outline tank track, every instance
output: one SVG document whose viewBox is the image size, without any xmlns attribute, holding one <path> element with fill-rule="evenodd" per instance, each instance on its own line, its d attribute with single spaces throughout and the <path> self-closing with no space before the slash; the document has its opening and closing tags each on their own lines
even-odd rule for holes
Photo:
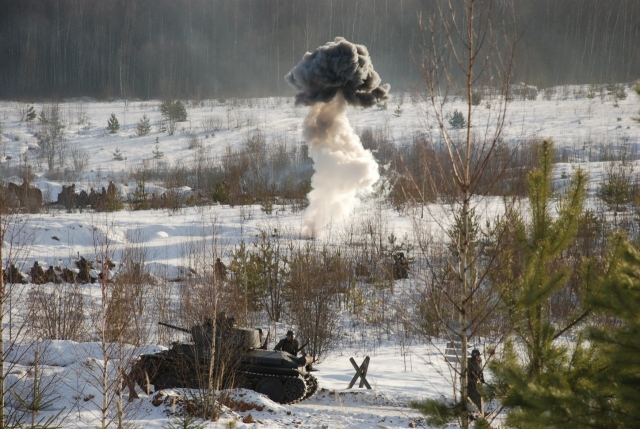
<svg viewBox="0 0 640 429">
<path fill-rule="evenodd" d="M 241 371 L 239 372 L 254 378 L 258 378 L 260 381 L 269 379 L 270 380 L 290 380 L 299 379 L 303 381 L 305 386 L 304 394 L 299 397 L 292 399 L 287 398 L 286 394 L 283 401 L 276 401 L 285 404 L 294 404 L 307 399 L 314 395 L 318 389 L 318 382 L 317 378 L 310 374 L 304 376 L 299 376 L 283 375 L 275 377 L 273 374 L 269 374 L 246 371 Z"/>
</svg>

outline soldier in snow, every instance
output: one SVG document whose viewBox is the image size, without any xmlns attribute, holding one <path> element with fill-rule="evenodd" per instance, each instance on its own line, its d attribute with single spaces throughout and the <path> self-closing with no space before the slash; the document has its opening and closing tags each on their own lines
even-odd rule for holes
<svg viewBox="0 0 640 429">
<path fill-rule="evenodd" d="M 273 350 L 278 351 L 282 350 L 296 356 L 299 350 L 299 346 L 298 341 L 294 338 L 294 334 L 292 330 L 288 330 L 285 338 L 281 339 Z"/>
<path fill-rule="evenodd" d="M 478 384 L 484 382 L 482 363 L 480 352 L 478 349 L 474 349 L 471 354 L 471 356 L 468 360 L 468 384 L 467 389 L 469 398 L 476 406 L 480 411 L 482 408 L 482 402 L 480 394 L 478 391 Z"/>
<path fill-rule="evenodd" d="M 44 277 L 45 273 L 43 268 L 39 265 L 38 261 L 35 261 L 33 266 L 30 271 L 31 279 L 34 284 L 43 284 L 44 282 Z"/>
<path fill-rule="evenodd" d="M 214 268 L 216 279 L 221 280 L 227 279 L 226 278 L 227 274 L 227 270 L 226 265 L 219 259 L 221 258 L 216 258 L 216 260 L 214 264 Z"/>
<path fill-rule="evenodd" d="M 408 278 L 408 274 L 409 268 L 408 262 L 403 252 L 399 252 L 393 256 L 394 261 L 393 270 L 393 276 L 394 280 L 403 279 Z"/>
</svg>

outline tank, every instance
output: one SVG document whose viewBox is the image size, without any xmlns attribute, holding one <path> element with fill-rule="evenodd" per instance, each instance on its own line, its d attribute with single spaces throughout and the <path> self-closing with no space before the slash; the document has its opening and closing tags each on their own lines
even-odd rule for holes
<svg viewBox="0 0 640 429">
<path fill-rule="evenodd" d="M 151 384 L 155 391 L 170 388 L 207 388 L 209 370 L 213 369 L 213 374 L 219 374 L 220 365 L 215 362 L 222 362 L 226 370 L 222 378 L 222 388 L 244 387 L 266 395 L 271 399 L 282 404 L 290 404 L 304 400 L 312 396 L 318 389 L 317 379 L 309 371 L 316 371 L 311 366 L 314 360 L 312 356 L 304 356 L 298 357 L 283 351 L 269 351 L 261 348 L 258 331 L 254 329 L 231 326 L 224 327 L 217 324 L 216 347 L 217 352 L 212 367 L 211 350 L 213 326 L 209 324 L 198 325 L 190 329 L 178 327 L 160 322 L 164 326 L 191 334 L 191 343 L 175 343 L 167 350 L 152 354 L 143 354 L 133 363 L 131 375 L 144 391 L 151 392 Z"/>
</svg>

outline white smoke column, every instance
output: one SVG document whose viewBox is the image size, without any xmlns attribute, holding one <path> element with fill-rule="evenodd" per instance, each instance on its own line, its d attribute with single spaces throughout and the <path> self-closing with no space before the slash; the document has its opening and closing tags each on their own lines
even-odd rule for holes
<svg viewBox="0 0 640 429">
<path fill-rule="evenodd" d="M 315 173 L 311 180 L 312 191 L 308 195 L 309 205 L 305 213 L 302 233 L 306 236 L 312 236 L 317 228 L 323 228 L 328 220 L 339 222 L 348 217 L 355 206 L 357 194 L 370 191 L 379 178 L 378 166 L 371 152 L 364 149 L 358 136 L 350 125 L 346 115 L 347 103 L 339 93 L 328 103 L 317 103 L 312 106 L 304 121 L 304 137 L 309 146 L 309 153 L 314 162 Z"/>
<path fill-rule="evenodd" d="M 309 146 L 309 153 L 314 162 L 315 173 L 311 183 L 313 189 L 308 196 L 310 204 L 304 216 L 303 234 L 309 236 L 322 229 L 328 221 L 342 222 L 356 205 L 356 194 L 370 191 L 379 177 L 377 164 L 370 151 L 364 149 L 359 138 L 350 125 L 346 115 L 347 106 L 372 107 L 376 102 L 388 99 L 389 84 L 382 85 L 379 75 L 374 70 L 366 47 L 350 43 L 342 38 L 337 38 L 311 53 L 307 52 L 299 63 L 285 76 L 285 80 L 297 90 L 296 103 L 310 106 L 310 110 L 304 122 L 304 136 Z"/>
</svg>

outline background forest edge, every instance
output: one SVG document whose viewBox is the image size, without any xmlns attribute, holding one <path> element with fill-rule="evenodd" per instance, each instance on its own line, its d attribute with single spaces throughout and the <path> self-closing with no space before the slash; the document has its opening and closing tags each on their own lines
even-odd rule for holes
<svg viewBox="0 0 640 429">
<path fill-rule="evenodd" d="M 314 2 L 283 0 L 271 2 L 225 0 L 184 2 L 136 0 L 121 3 L 77 0 L 0 2 L 0 98 L 62 98 L 80 96 L 134 98 L 196 98 L 261 97 L 271 95 L 292 95 L 282 77 L 301 56 L 339 35 L 368 47 L 379 72 L 395 89 L 410 89 L 418 76 L 410 57 L 419 45 L 419 14 L 427 16 L 433 7 L 432 1 L 404 0 L 396 1 L 326 0 Z M 640 3 L 631 0 L 597 1 L 516 0 L 516 31 L 526 30 L 516 60 L 518 71 L 515 80 L 543 87 L 574 83 L 628 82 L 635 80 L 640 69 L 640 46 L 633 42 L 640 39 Z M 497 2 L 495 14 L 506 13 Z"/>
</svg>

